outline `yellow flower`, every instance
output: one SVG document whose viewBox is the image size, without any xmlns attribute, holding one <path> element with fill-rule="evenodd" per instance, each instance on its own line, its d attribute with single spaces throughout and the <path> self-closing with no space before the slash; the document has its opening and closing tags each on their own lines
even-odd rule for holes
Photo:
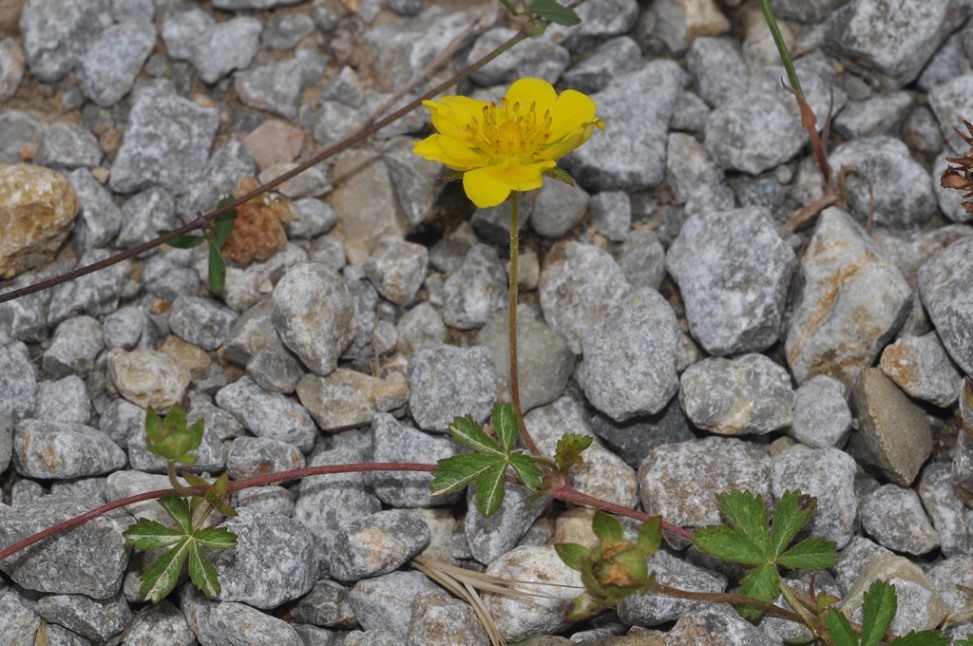
<svg viewBox="0 0 973 646">
<path fill-rule="evenodd" d="M 557 167 L 556 161 L 587 141 L 595 127 L 604 129 L 604 121 L 596 116 L 596 105 L 588 95 L 569 89 L 558 95 L 550 83 L 536 78 L 524 78 L 513 83 L 499 105 L 460 96 L 446 96 L 440 101 L 423 101 L 438 132 L 415 144 L 413 152 L 430 161 L 443 163 L 451 169 L 462 173 L 464 191 L 478 208 L 488 208 L 502 203 L 512 191 L 528 191 L 541 187 L 544 173 Z"/>
</svg>

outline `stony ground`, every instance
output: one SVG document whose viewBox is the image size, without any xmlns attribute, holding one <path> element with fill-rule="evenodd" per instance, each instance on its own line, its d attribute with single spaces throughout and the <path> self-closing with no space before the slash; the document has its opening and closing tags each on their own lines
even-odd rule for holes
<svg viewBox="0 0 973 646">
<path fill-rule="evenodd" d="M 742 488 L 769 498 L 797 488 L 821 501 L 813 532 L 837 543 L 841 560 L 814 585 L 843 597 L 851 615 L 871 581 L 889 578 L 899 590 L 895 632 L 934 627 L 972 603 L 961 586 L 973 586 L 973 446 L 954 421 L 962 373 L 973 373 L 973 230 L 959 193 L 938 187 L 947 158 L 969 151 L 954 129 L 973 116 L 973 32 L 968 1 L 774 0 L 805 93 L 822 127 L 832 111 L 831 165 L 848 169 L 845 206 L 830 205 L 795 229 L 787 219 L 828 194 L 757 4 L 738 0 L 588 0 L 580 28 L 552 28 L 482 69 L 455 91 L 495 99 L 516 77 L 535 76 L 592 94 L 608 127 L 563 162 L 579 188 L 553 182 L 525 197 L 520 310 L 523 397 L 530 431 L 548 454 L 565 431 L 597 436 L 572 482 L 580 490 L 690 528 L 720 522 L 715 493 Z M 106 501 L 166 486 L 165 464 L 144 446 L 144 409 L 182 403 L 207 429 L 195 471 L 240 477 L 303 466 L 392 460 L 430 463 L 458 452 L 444 432 L 455 414 L 487 419 L 493 400 L 506 397 L 506 209 L 476 211 L 410 148 L 429 126 L 421 109 L 357 147 L 284 184 L 279 195 L 240 210 L 224 293 L 208 292 L 205 248 L 154 250 L 77 281 L 0 306 L 0 544 L 4 545 Z M 270 179 L 431 82 L 425 65 L 446 50 L 436 81 L 514 33 L 500 2 L 407 0 L 0 0 L 0 293 L 104 258 L 188 221 L 255 177 Z M 146 561 L 125 549 L 120 532 L 137 516 L 164 519 L 156 503 L 140 503 L 0 564 L 0 642 L 67 644 L 488 644 L 471 610 L 406 563 L 418 553 L 504 577 L 577 585 L 579 578 L 556 559 L 552 542 L 589 540 L 591 514 L 511 490 L 500 514 L 485 521 L 462 498 L 432 498 L 423 474 L 322 476 L 238 494 L 238 550 L 214 556 L 223 587 L 216 601 L 186 585 L 156 607 L 143 604 L 137 591 Z M 750 624 L 727 608 L 638 595 L 586 625 L 561 620 L 572 589 L 547 587 L 556 598 L 531 602 L 484 595 L 505 639 L 598 644 L 628 633 L 631 643 L 780 644 L 796 627 L 773 618 Z M 650 561 L 659 581 L 691 590 L 732 591 L 740 575 L 673 541 Z M 947 626 L 955 637 L 973 632 L 973 623 Z"/>
</svg>

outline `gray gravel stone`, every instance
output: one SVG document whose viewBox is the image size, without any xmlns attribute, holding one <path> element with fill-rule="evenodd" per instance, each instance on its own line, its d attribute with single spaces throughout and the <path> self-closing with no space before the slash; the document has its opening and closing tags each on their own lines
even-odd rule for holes
<svg viewBox="0 0 973 646">
<path fill-rule="evenodd" d="M 614 305 L 628 292 L 630 287 L 621 269 L 610 255 L 594 246 L 571 241 L 558 243 L 548 252 L 542 269 L 538 288 L 541 306 L 545 319 L 551 327 L 565 336 L 572 351 L 580 355 L 582 348 L 582 337 L 587 330 L 605 315 L 606 311 Z"/>
<path fill-rule="evenodd" d="M 818 499 L 818 510 L 810 526 L 812 535 L 834 541 L 839 549 L 843 548 L 851 539 L 855 532 L 858 506 L 854 485 L 856 462 L 847 454 L 833 447 L 800 451 L 791 451 L 774 457 L 772 472 L 772 491 L 779 500 L 787 491 L 797 490 Z"/>
<path fill-rule="evenodd" d="M 90 372 L 98 355 L 104 347 L 101 325 L 95 319 L 88 316 L 78 316 L 66 320 L 57 327 L 51 344 L 45 353 L 42 362 L 45 372 L 57 379 L 72 374 L 84 376 Z"/>
<path fill-rule="evenodd" d="M 850 433 L 852 425 L 852 415 L 847 401 L 846 388 L 840 381 L 825 375 L 818 375 L 808 380 L 795 391 L 793 419 L 789 434 L 794 439 L 812 448 L 842 448 Z"/>
<path fill-rule="evenodd" d="M 67 75 L 77 64 L 82 55 L 103 29 L 111 25 L 110 0 L 95 0 L 91 2 L 77 3 L 72 0 L 37 0 L 25 4 L 20 21 L 20 32 L 22 36 L 28 65 L 32 74 L 45 82 L 57 81 Z"/>
<path fill-rule="evenodd" d="M 107 356 L 107 374 L 118 391 L 124 398 L 135 404 L 144 408 L 167 409 L 180 402 L 191 380 L 190 371 L 164 353 L 143 349 L 137 349 L 130 352 L 116 349 L 109 352 Z"/>
<path fill-rule="evenodd" d="M 0 473 L 5 472 L 9 466 L 12 458 L 14 425 L 8 417 L 0 415 Z"/>
<path fill-rule="evenodd" d="M 106 599 L 96 600 L 84 595 L 73 594 L 71 595 L 52 595 L 41 598 L 35 608 L 36 612 L 47 621 L 67 628 L 85 638 L 99 642 L 105 642 L 128 626 L 132 619 L 132 613 L 120 593 Z"/>
<path fill-rule="evenodd" d="M 13 463 L 17 472 L 23 476 L 42 479 L 66 479 L 103 474 L 122 468 L 126 465 L 125 454 L 111 439 L 108 435 L 95 428 L 81 424 L 54 422 L 28 419 L 19 423 L 15 429 Z"/>
<path fill-rule="evenodd" d="M 562 44 L 574 53 L 587 50 L 607 39 L 627 33 L 635 27 L 640 12 L 636 0 L 595 0 L 584 3 L 575 9 L 581 20 L 581 24 L 570 28 L 552 24 L 547 33 L 554 39 L 563 40 Z"/>
<path fill-rule="evenodd" d="M 264 263 L 256 262 L 243 269 L 228 265 L 223 295 L 223 299 L 231 309 L 242 312 L 256 304 L 267 295 L 268 286 L 278 281 L 282 275 L 291 268 L 308 261 L 308 256 L 306 252 L 292 243 L 288 243 L 284 251 L 275 254 Z M 198 256 L 199 263 L 193 262 L 198 276 L 206 276 L 206 254 Z M 177 295 L 169 300 L 174 300 Z"/>
<path fill-rule="evenodd" d="M 351 341 L 354 333 L 355 315 L 350 294 L 344 280 L 333 270 L 320 264 L 304 263 L 292 267 L 277 284 L 272 295 L 273 308 L 272 321 L 282 341 L 313 371 L 324 376 L 336 370 L 338 358 Z"/>
<path fill-rule="evenodd" d="M 772 462 L 766 450 L 757 445 L 733 438 L 711 437 L 696 441 L 662 445 L 655 448 L 642 463 L 638 473 L 641 502 L 647 514 L 660 514 L 670 522 L 683 527 L 698 527 L 722 523 L 722 518 L 716 500 L 718 494 L 735 490 L 746 491 L 769 499 Z"/>
<path fill-rule="evenodd" d="M 391 236 L 382 236 L 364 266 L 366 275 L 381 295 L 398 305 L 404 305 L 414 298 L 425 278 L 428 264 L 428 252 L 425 246 L 407 242 L 399 238 Z"/>
<path fill-rule="evenodd" d="M 35 408 L 35 392 L 37 380 L 36 370 L 29 357 L 27 345 L 0 334 L 0 415 L 7 417 L 14 424 L 30 416 Z"/>
<path fill-rule="evenodd" d="M 683 600 L 674 597 L 650 593 L 633 595 L 625 598 L 618 606 L 618 618 L 625 625 L 653 626 L 674 621 L 692 611 L 710 605 L 703 602 Z M 725 576 L 710 572 L 698 566 L 682 560 L 663 550 L 658 550 L 648 560 L 649 568 L 659 583 L 685 590 L 714 593 L 722 592 L 726 589 L 727 581 Z"/>
<path fill-rule="evenodd" d="M 113 165 L 110 186 L 117 193 L 132 193 L 157 185 L 177 194 L 184 192 L 189 185 L 206 171 L 208 155 L 218 124 L 218 112 L 216 108 L 206 108 L 178 95 L 167 83 L 150 83 L 135 90 L 129 124 Z"/>
<path fill-rule="evenodd" d="M 260 609 L 270 609 L 303 596 L 311 589 L 318 576 L 318 570 L 311 533 L 301 522 L 287 517 L 245 513 L 225 521 L 222 526 L 238 536 L 236 550 L 221 550 L 213 554 L 213 563 L 220 575 L 221 591 L 219 597 L 220 601 L 237 601 Z"/>
<path fill-rule="evenodd" d="M 905 144 L 892 136 L 865 137 L 844 143 L 830 153 L 829 160 L 835 169 L 842 166 L 855 167 L 860 171 L 848 175 L 846 184 L 850 209 L 863 221 L 871 212 L 876 224 L 899 227 L 912 227 L 929 220 L 937 211 L 931 179 L 926 169 L 911 156 Z"/>
<path fill-rule="evenodd" d="M 349 595 L 349 602 L 360 625 L 368 631 L 388 631 L 401 644 L 405 644 L 412 615 L 412 601 L 421 594 L 432 593 L 445 600 L 450 597 L 421 573 L 412 571 L 406 572 L 399 571 L 359 581 L 354 587 Z M 382 644 L 390 642 L 377 642 Z"/>
<path fill-rule="evenodd" d="M 74 237 L 79 247 L 86 250 L 107 245 L 118 233 L 123 221 L 123 216 L 118 206 L 114 203 L 111 193 L 98 182 L 87 168 L 79 168 L 69 174 L 68 178 L 78 198 L 81 208 L 74 233 Z"/>
<path fill-rule="evenodd" d="M 173 229 L 177 226 L 175 216 L 175 201 L 169 192 L 156 186 L 134 195 L 121 205 L 121 225 L 115 244 L 121 248 L 129 248 L 148 241 L 156 237 L 160 229 Z"/>
<path fill-rule="evenodd" d="M 191 585 L 182 585 L 180 592 L 180 606 L 192 631 L 200 642 L 214 646 L 232 646 L 236 644 L 273 644 L 277 646 L 304 646 L 304 642 L 293 628 L 287 622 L 260 611 L 246 604 L 226 601 L 218 602 L 205 597 Z"/>
<path fill-rule="evenodd" d="M 969 15 L 969 7 L 944 0 L 936 0 L 902 7 L 896 21 L 876 20 L 887 7 L 878 0 L 860 0 L 848 3 L 828 19 L 825 42 L 828 52 L 840 60 L 847 68 L 883 89 L 897 89 L 914 80 L 939 46 Z"/>
<path fill-rule="evenodd" d="M 289 118 L 297 117 L 302 90 L 323 72 L 325 60 L 313 50 L 303 48 L 298 50 L 294 58 L 252 67 L 234 74 L 234 89 L 243 103 L 253 108 L 270 112 Z M 316 128 L 315 137 L 319 139 Z"/>
<path fill-rule="evenodd" d="M 317 581 L 313 587 L 291 610 L 291 614 L 295 621 L 322 626 L 342 628 L 350 628 L 357 625 L 355 617 L 348 602 L 349 588 L 328 579 L 322 578 Z"/>
<path fill-rule="evenodd" d="M 922 470 L 917 490 L 924 507 L 927 512 L 938 535 L 941 553 L 948 558 L 960 554 L 973 554 L 973 514 L 958 495 L 949 463 L 932 462 Z"/>
<path fill-rule="evenodd" d="M 682 616 L 667 634 L 667 644 L 693 643 L 701 635 L 718 635 L 723 645 L 730 646 L 778 646 L 779 641 L 767 636 L 762 630 L 740 617 L 738 612 L 727 604 L 706 604 Z"/>
<path fill-rule="evenodd" d="M 201 37 L 196 39 L 192 59 L 202 81 L 210 85 L 234 70 L 247 68 L 258 50 L 260 43 L 260 36 L 263 26 L 260 21 L 252 17 L 237 17 L 215 24 Z"/>
<path fill-rule="evenodd" d="M 12 586 L 4 584 L 0 589 L 0 633 L 0 638 L 4 643 L 28 646 L 34 644 L 41 620 L 34 610 L 35 602 L 20 594 L 17 589 Z"/>
<path fill-rule="evenodd" d="M 562 76 L 562 81 L 566 86 L 588 94 L 596 93 L 604 89 L 618 76 L 637 71 L 644 65 L 638 43 L 628 36 L 620 36 L 606 41 L 598 46 L 585 58 L 568 69 Z"/>
<path fill-rule="evenodd" d="M 736 354 L 764 350 L 776 342 L 780 335 L 787 293 L 797 261 L 789 246 L 780 238 L 768 212 L 758 206 L 749 208 L 699 213 L 688 218 L 666 256 L 667 269 L 679 285 L 686 307 L 686 315 L 693 335 L 708 353 L 719 355 Z"/>
<path fill-rule="evenodd" d="M 95 599 L 104 599 L 119 591 L 128 561 L 128 549 L 121 534 L 123 528 L 112 517 L 100 516 L 66 532 L 24 550 L 0 562 L 0 569 L 24 589 L 53 594 L 83 594 Z M 50 494 L 32 503 L 8 511 L 0 524 L 0 544 L 9 545 L 60 522 L 89 511 L 89 503 L 69 495 Z"/>
<path fill-rule="evenodd" d="M 570 58 L 568 51 L 549 38 L 536 38 L 525 42 L 523 47 L 516 47 L 502 54 L 472 74 L 470 80 L 482 86 L 493 86 L 512 82 L 520 78 L 527 77 L 539 78 L 551 83 L 557 82 L 568 65 Z M 474 63 L 515 34 L 514 30 L 503 27 L 495 27 L 481 34 L 476 40 L 466 59 L 468 64 Z"/>
<path fill-rule="evenodd" d="M 371 340 L 378 321 L 378 309 L 381 299 L 380 295 L 365 275 L 363 268 L 349 264 L 344 266 L 342 274 L 352 301 L 354 314 L 353 325 L 353 336 L 350 343 L 341 355 L 341 359 L 361 362 L 370 361 L 376 356 L 375 350 L 371 347 Z"/>
<path fill-rule="evenodd" d="M 973 374 L 973 303 L 970 299 L 968 287 L 973 276 L 973 238 L 965 238 L 955 242 L 923 264 L 919 272 L 919 294 L 945 348 L 951 357 L 966 374 Z"/>
<path fill-rule="evenodd" d="M 789 426 L 793 418 L 794 395 L 787 370 L 762 354 L 748 354 L 735 359 L 709 358 L 692 365 L 683 372 L 680 381 L 680 403 L 687 416 L 695 426 L 724 435 L 755 434 L 761 435 Z"/>
<path fill-rule="evenodd" d="M 901 487 L 894 484 L 886 484 L 873 491 L 862 501 L 861 516 L 863 529 L 877 542 L 888 549 L 915 555 L 922 555 L 935 549 L 940 545 L 936 532 L 924 511 L 919 497 L 914 490 Z"/>
<path fill-rule="evenodd" d="M 529 490 L 519 485 L 507 485 L 505 489 L 504 499 L 499 510 L 490 517 L 483 516 L 476 508 L 474 493 L 475 487 L 467 488 L 467 510 L 465 518 L 464 533 L 471 557 L 482 564 L 488 564 L 505 554 L 516 546 L 548 506 L 549 501 L 535 495 Z"/>
<path fill-rule="evenodd" d="M 633 288 L 641 288 L 648 287 L 654 289 L 659 289 L 665 276 L 665 251 L 655 232 L 648 227 L 638 227 L 632 231 L 622 246 L 618 262 L 627 280 Z"/>
<path fill-rule="evenodd" d="M 530 216 L 530 224 L 533 230 L 542 236 L 549 238 L 559 238 L 565 235 L 583 219 L 587 211 L 590 199 L 588 194 L 582 189 L 558 181 L 545 182 L 538 194 Z"/>
<path fill-rule="evenodd" d="M 880 365 L 882 372 L 911 397 L 925 401 L 940 407 L 947 407 L 956 402 L 962 380 L 962 376 L 949 359 L 937 334 L 933 332 L 920 336 L 902 336 L 883 350 Z"/>
<path fill-rule="evenodd" d="M 453 346 L 441 346 L 436 348 L 418 349 L 409 365 L 409 382 L 410 388 L 409 405 L 412 417 L 420 428 L 426 431 L 445 433 L 456 416 L 471 415 L 477 422 L 483 422 L 489 415 L 495 394 L 496 384 L 495 371 L 489 349 L 483 347 L 461 348 Z"/>
<path fill-rule="evenodd" d="M 218 406 L 230 413 L 246 427 L 250 432 L 259 437 L 265 437 L 291 443 L 303 452 L 309 451 L 312 447 L 317 434 L 314 423 L 306 410 L 292 399 L 277 393 L 268 393 L 246 376 L 220 389 L 215 398 Z"/>
<path fill-rule="evenodd" d="M 226 457 L 226 471 L 231 478 L 238 479 L 301 468 L 305 466 L 305 459 L 298 449 L 291 444 L 270 438 L 260 437 L 238 437 L 233 440 Z"/>
<path fill-rule="evenodd" d="M 166 599 L 157 604 L 145 606 L 136 614 L 127 634 L 128 643 L 141 646 L 191 646 L 197 641 L 183 613 L 171 602 Z"/>
<path fill-rule="evenodd" d="M 91 416 L 91 402 L 83 380 L 75 375 L 70 375 L 55 381 L 44 381 L 37 384 L 34 419 L 53 422 L 87 424 Z"/>
<path fill-rule="evenodd" d="M 293 393 L 303 373 L 299 361 L 285 348 L 272 324 L 271 315 L 272 306 L 269 300 L 265 300 L 243 313 L 235 323 L 224 343 L 224 358 L 247 369 L 247 373 L 256 383 L 269 392 L 284 393 Z"/>
<path fill-rule="evenodd" d="M 965 154 L 969 147 L 955 129 L 959 128 L 963 133 L 963 122 L 973 106 L 973 73 L 966 73 L 936 86 L 929 91 L 929 104 L 939 124 L 940 131 L 952 153 Z"/>
<path fill-rule="evenodd" d="M 58 168 L 72 169 L 77 168 L 94 168 L 98 166 L 102 157 L 102 152 L 97 140 L 91 132 L 82 126 L 76 124 L 64 122 L 55 122 L 47 126 L 43 131 L 33 161 L 38 164 Z"/>
<path fill-rule="evenodd" d="M 436 347 L 442 344 L 447 332 L 446 327 L 435 307 L 427 303 L 421 303 L 407 311 L 398 322 L 397 326 L 399 351 L 409 356 L 419 349 Z"/>
<path fill-rule="evenodd" d="M 406 510 L 392 509 L 362 517 L 344 525 L 336 534 L 330 562 L 330 575 L 340 581 L 356 581 L 360 579 L 387 574 L 395 570 L 427 546 L 431 537 L 429 528 L 422 519 Z"/>
<path fill-rule="evenodd" d="M 698 437 L 693 431 L 692 426 L 682 411 L 677 399 L 673 399 L 663 410 L 654 415 L 637 417 L 622 423 L 618 423 L 606 416 L 599 414 L 591 415 L 590 426 L 596 436 L 602 440 L 610 450 L 620 457 L 630 466 L 637 469 L 651 450 L 660 445 L 690 441 Z"/>
<path fill-rule="evenodd" d="M 447 278 L 444 287 L 444 320 L 447 325 L 461 329 L 470 329 L 480 327 L 485 324 L 506 305 L 507 291 L 507 277 L 496 250 L 486 245 L 476 244 L 467 253 L 460 268 Z"/>
<path fill-rule="evenodd" d="M 328 203 L 315 198 L 302 198 L 295 201 L 296 213 L 294 218 L 285 224 L 288 238 L 315 238 L 331 230 L 336 223 L 337 217 L 334 211 Z"/>
<path fill-rule="evenodd" d="M 0 304 L 0 334 L 21 341 L 33 343 L 45 340 L 49 334 L 47 322 L 47 309 L 52 293 L 48 290 L 39 292 Z M 22 287 L 34 281 L 38 276 L 31 272 L 27 272 L 8 282 L 4 287 L 11 289 Z"/>
<path fill-rule="evenodd" d="M 180 296 L 174 301 L 170 310 L 168 322 L 173 332 L 183 340 L 207 350 L 215 350 L 224 344 L 239 316 L 235 312 L 208 299 L 189 296 Z"/>
<path fill-rule="evenodd" d="M 849 452 L 863 463 L 878 468 L 884 476 L 894 483 L 906 487 L 911 485 L 932 451 L 932 436 L 925 412 L 909 400 L 877 367 L 863 370 L 851 391 L 851 407 L 858 420 L 858 431 L 852 435 L 848 448 Z"/>
<path fill-rule="evenodd" d="M 117 309 L 123 286 L 131 270 L 131 261 L 124 261 L 112 266 L 65 283 L 56 287 L 52 288 L 47 316 L 48 326 L 55 326 L 70 317 L 79 314 L 88 314 L 96 316 L 113 312 Z M 112 254 L 104 249 L 91 249 L 84 252 L 76 266 L 85 266 L 103 260 Z"/>
<path fill-rule="evenodd" d="M 32 149 L 37 149 L 44 125 L 34 117 L 20 110 L 6 109 L 0 116 L 0 163 L 8 164 L 19 163 L 23 162 L 22 151 Z"/>
<path fill-rule="evenodd" d="M 8 36 L 0 40 L 0 100 L 7 101 L 15 95 L 23 79 L 25 58 L 23 50 L 18 41 Z"/>
<path fill-rule="evenodd" d="M 592 224 L 598 232 L 612 242 L 625 242 L 628 238 L 632 220 L 631 203 L 628 194 L 622 191 L 606 191 L 593 196 L 589 204 L 589 209 Z"/>
<path fill-rule="evenodd" d="M 459 448 L 451 439 L 439 436 L 433 436 L 408 426 L 387 414 L 375 415 L 372 427 L 374 446 L 372 457 L 373 462 L 409 462 L 430 464 L 454 455 Z M 429 487 L 433 475 L 424 472 L 382 471 L 372 475 L 372 486 L 377 497 L 385 504 L 395 507 L 427 507 L 453 504 L 460 496 L 460 492 L 448 495 L 433 495 Z"/>
<path fill-rule="evenodd" d="M 634 416 L 657 413 L 673 398 L 679 387 L 676 363 L 678 329 L 675 314 L 660 293 L 648 287 L 632 292 L 607 310 L 582 335 L 583 362 L 579 366 L 576 376 L 588 399 L 595 408 L 618 421 L 624 421 Z"/>
<path fill-rule="evenodd" d="M 488 635 L 469 604 L 455 599 L 443 599 L 441 595 L 427 593 L 418 595 L 413 602 L 412 615 L 405 644 L 412 646 L 451 646 L 455 644 L 463 644 L 469 646 L 486 646 L 491 643 Z"/>
<path fill-rule="evenodd" d="M 666 181 L 672 189 L 677 202 L 686 205 L 687 214 L 694 214 L 711 210 L 733 208 L 733 192 L 724 182 L 724 173 L 712 160 L 704 147 L 691 134 L 672 132 L 668 139 L 666 165 Z"/>
<path fill-rule="evenodd" d="M 657 60 L 648 63 L 639 71 L 617 77 L 607 88 L 591 97 L 599 107 L 599 116 L 606 121 L 605 132 L 595 132 L 590 140 L 561 163 L 586 189 L 598 191 L 611 190 L 639 191 L 654 187 L 663 180 L 665 173 L 665 153 L 668 125 L 686 75 L 673 61 Z"/>
<path fill-rule="evenodd" d="M 710 105 L 716 107 L 728 101 L 735 95 L 744 93 L 747 88 L 748 71 L 738 44 L 729 38 L 722 37 L 700 36 L 690 44 L 686 54 L 686 68 L 693 77 L 701 97 Z"/>
<path fill-rule="evenodd" d="M 902 324 L 911 304 L 911 290 L 899 271 L 885 260 L 860 226 L 844 212 L 830 207 L 820 214 L 814 234 L 801 261 L 802 288 L 788 332 L 785 345 L 788 362 L 795 379 L 800 383 L 817 374 L 827 374 L 849 385 L 863 368 L 873 364 L 882 349 Z"/>
<path fill-rule="evenodd" d="M 844 136 L 848 140 L 882 135 L 893 134 L 895 127 L 901 123 L 914 103 L 909 92 L 900 91 L 891 93 L 877 95 L 858 101 L 850 101 L 834 121 L 835 130 Z"/>
<path fill-rule="evenodd" d="M 105 107 L 114 105 L 131 90 L 135 80 L 152 51 L 156 40 L 156 29 L 150 21 L 138 20 L 126 20 L 110 26 L 98 34 L 78 63 L 77 73 L 80 87 L 84 95 L 99 105 Z"/>
</svg>

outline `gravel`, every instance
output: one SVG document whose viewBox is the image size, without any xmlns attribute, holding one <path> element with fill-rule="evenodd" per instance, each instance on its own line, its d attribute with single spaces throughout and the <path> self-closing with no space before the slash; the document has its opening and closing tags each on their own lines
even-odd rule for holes
<svg viewBox="0 0 973 646">
<path fill-rule="evenodd" d="M 830 161 L 848 199 L 821 208 L 822 178 L 761 14 L 741 1 L 587 0 L 579 28 L 553 26 L 485 66 L 455 90 L 494 101 L 514 79 L 533 75 L 592 95 L 607 126 L 561 163 L 578 186 L 551 181 L 521 200 L 520 375 L 525 422 L 542 452 L 551 455 L 565 432 L 594 438 L 568 480 L 577 490 L 691 529 L 721 522 L 716 494 L 739 488 L 772 500 L 795 488 L 819 499 L 812 533 L 836 542 L 840 562 L 814 582 L 858 622 L 862 595 L 873 579 L 891 579 L 899 593 L 898 632 L 928 628 L 970 605 L 958 586 L 973 586 L 973 497 L 969 480 L 971 441 L 956 419 L 963 375 L 973 373 L 973 227 L 960 193 L 938 186 L 948 159 L 969 150 L 954 130 L 973 118 L 969 3 L 927 0 L 887 9 L 885 0 L 774 0 L 819 131 L 834 116 Z M 285 183 L 272 198 L 291 205 L 286 247 L 263 261 L 229 265 L 222 293 L 207 290 L 208 250 L 160 247 L 47 291 L 0 305 L 0 546 L 106 502 L 167 486 L 165 462 L 145 447 L 144 414 L 181 404 L 207 428 L 193 473 L 245 478 L 300 467 L 375 462 L 433 462 L 468 451 L 445 435 L 457 415 L 487 421 L 494 402 L 510 400 L 506 326 L 509 206 L 478 212 L 411 147 L 430 130 L 421 109 L 350 150 Z M 514 33 L 500 3 L 473 0 L 456 5 L 416 0 L 221 0 L 206 4 L 143 0 L 25 0 L 0 9 L 0 294 L 128 250 L 207 211 L 246 174 L 271 179 L 354 129 L 399 92 L 444 48 L 478 20 L 478 27 L 444 63 L 454 71 Z M 120 533 L 136 518 L 168 519 L 153 500 L 109 513 L 0 563 L 0 643 L 35 643 L 43 621 L 49 643 L 353 645 L 491 643 L 471 609 L 408 565 L 417 553 L 499 576 L 575 586 L 580 575 L 562 564 L 551 543 L 590 540 L 590 513 L 510 485 L 499 513 L 487 519 L 475 511 L 475 490 L 432 496 L 428 471 L 388 471 L 317 476 L 237 492 L 238 518 L 210 517 L 239 535 L 238 550 L 213 553 L 223 592 L 209 600 L 187 583 L 159 605 L 144 605 L 137 591 L 148 559 L 131 556 Z M 534 602 L 483 593 L 505 639 L 591 643 L 660 629 L 669 643 L 769 644 L 800 634 L 788 621 L 749 623 L 728 607 L 639 594 L 595 622 L 571 624 L 563 616 L 576 590 L 550 584 Z M 669 534 L 649 565 L 663 583 L 691 590 L 735 590 L 742 572 L 710 562 Z M 809 205 L 815 216 L 793 231 L 781 225 Z M 973 621 L 948 630 L 954 639 L 973 633 Z M 806 592 L 808 576 L 793 572 L 788 580 Z"/>
</svg>

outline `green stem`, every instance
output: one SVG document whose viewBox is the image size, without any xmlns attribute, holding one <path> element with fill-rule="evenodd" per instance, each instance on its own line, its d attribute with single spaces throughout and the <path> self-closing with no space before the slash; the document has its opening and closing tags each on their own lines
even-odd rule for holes
<svg viewBox="0 0 973 646">
<path fill-rule="evenodd" d="M 167 473 L 169 481 L 175 491 L 179 494 L 185 496 L 190 496 L 194 495 L 192 491 L 179 482 L 175 467 L 176 463 L 172 460 L 167 460 Z"/>
<path fill-rule="evenodd" d="M 800 616 L 804 624 L 811 630 L 813 634 L 820 636 L 827 632 L 827 628 L 815 617 L 810 614 L 805 607 L 796 597 L 780 576 L 778 574 L 777 578 L 778 584 L 778 588 L 788 603 Z"/>
<path fill-rule="evenodd" d="M 798 95 L 803 99 L 804 94 L 792 60 L 790 56 L 786 45 L 781 34 L 772 9 L 769 0 L 760 0 L 761 9 L 778 51 L 779 55 L 784 66 L 791 86 Z"/>
<path fill-rule="evenodd" d="M 533 456 L 539 456 L 540 452 L 526 428 L 520 400 L 518 350 L 517 319 L 518 289 L 519 229 L 519 195 L 517 191 L 512 191 L 510 197 L 510 232 L 509 253 L 510 259 L 508 289 L 508 330 L 509 352 L 509 382 L 511 402 L 516 414 L 521 438 L 527 448 Z"/>
</svg>

